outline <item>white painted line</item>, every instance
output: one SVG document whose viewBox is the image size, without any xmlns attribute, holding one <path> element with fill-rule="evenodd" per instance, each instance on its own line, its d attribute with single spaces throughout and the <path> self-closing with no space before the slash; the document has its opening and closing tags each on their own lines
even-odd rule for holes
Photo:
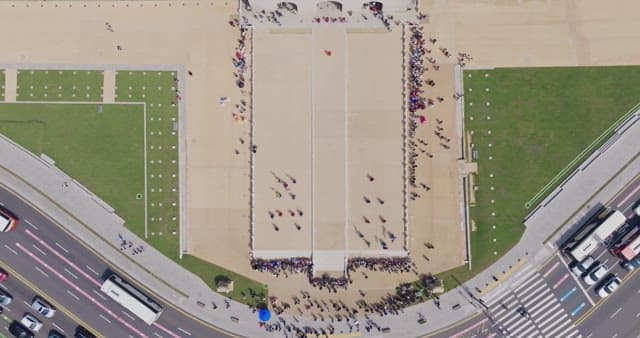
<svg viewBox="0 0 640 338">
<path fill-rule="evenodd" d="M 640 191 L 640 185 L 638 185 L 635 189 L 630 192 L 624 199 L 620 201 L 618 205 L 618 209 L 620 209 L 624 203 L 625 204 L 639 189 Z"/>
<path fill-rule="evenodd" d="M 66 268 L 64 268 L 65 273 L 66 272 L 73 277 L 73 278 L 78 279 L 78 277 Z"/>
<path fill-rule="evenodd" d="M 24 223 L 25 222 L 30 225 L 30 226 L 36 230 L 39 230 L 37 226 L 36 226 L 26 219 L 24 219 Z"/>
<path fill-rule="evenodd" d="M 536 296 L 532 298 L 527 300 L 525 300 L 523 299 L 522 303 L 528 307 L 529 306 L 533 303 L 537 301 L 542 297 L 547 295 L 551 293 L 548 288 L 545 288 L 545 289 L 538 293 L 532 293 L 531 296 Z"/>
<path fill-rule="evenodd" d="M 640 312 L 638 312 L 635 316 L 636 318 L 640 317 Z"/>
<path fill-rule="evenodd" d="M 529 312 L 533 314 L 537 313 L 538 309 L 540 309 L 541 306 L 546 305 L 548 306 L 549 305 L 554 303 L 549 301 L 555 296 L 552 294 L 548 294 L 545 298 L 541 300 L 536 304 L 532 306 L 529 308 Z"/>
<path fill-rule="evenodd" d="M 98 272 L 91 268 L 90 266 L 86 265 L 86 268 L 90 270 L 92 272 L 97 276 L 99 275 Z"/>
<path fill-rule="evenodd" d="M 610 317 L 610 319 L 613 319 L 622 309 L 622 307 L 621 307 L 615 311 Z"/>
<path fill-rule="evenodd" d="M 44 256 L 48 255 L 44 252 L 44 251 L 34 244 L 32 244 L 32 247 L 38 251 Z"/>
<path fill-rule="evenodd" d="M 530 332 L 537 330 L 537 327 L 535 326 L 530 326 L 528 329 L 523 332 L 520 333 L 522 334 L 518 337 L 531 337 L 533 336 L 534 332 Z M 534 333 L 536 333 L 537 335 L 537 332 Z"/>
<path fill-rule="evenodd" d="M 107 322 L 110 323 L 112 322 L 102 314 L 98 315 Z"/>
<path fill-rule="evenodd" d="M 574 274 L 569 271 L 568 265 L 558 251 L 556 254 L 559 258 L 565 268 L 569 273 L 585 296 L 591 305 L 591 306 L 595 306 L 595 303 L 584 288 L 581 283 Z"/>
<path fill-rule="evenodd" d="M 189 332 L 179 327 L 177 327 L 178 330 L 186 334 L 191 336 L 192 334 Z"/>
<path fill-rule="evenodd" d="M 58 331 L 61 333 L 63 333 L 66 331 L 64 330 L 55 323 L 52 323 L 52 326 Z"/>
<path fill-rule="evenodd" d="M 37 266 L 34 268 L 46 277 L 49 277 L 47 273 L 46 273 L 38 267 Z"/>
<path fill-rule="evenodd" d="M 525 304 L 529 303 L 532 298 L 535 298 L 536 295 L 542 295 L 550 292 L 546 284 L 543 283 L 537 288 L 536 289 L 525 296 L 521 298 L 521 303 Z"/>
<path fill-rule="evenodd" d="M 74 294 L 69 290 L 65 291 L 71 296 L 77 300 L 79 301 L 80 300 L 78 296 Z"/>
<path fill-rule="evenodd" d="M 548 271 L 543 274 L 543 278 L 545 278 L 552 272 L 560 265 L 560 262 L 556 262 Z"/>
<path fill-rule="evenodd" d="M 154 335 L 159 338 L 164 338 L 164 337 L 156 332 L 154 332 Z"/>
<path fill-rule="evenodd" d="M 561 313 L 562 310 L 559 303 L 551 303 L 555 305 L 547 311 L 545 312 L 541 312 L 537 319 L 536 320 L 540 327 L 541 325 L 545 323 L 546 320 L 553 318 L 556 314 Z M 543 321 L 544 318 L 545 321 Z"/>
<path fill-rule="evenodd" d="M 616 338 L 618 335 L 618 333 L 617 333 L 613 335 L 612 338 Z"/>
<path fill-rule="evenodd" d="M 529 284 L 526 288 L 522 289 L 520 289 L 520 286 L 517 290 L 516 288 L 516 294 L 520 295 L 525 294 L 529 291 L 535 286 L 536 286 L 544 280 L 541 279 L 536 279 L 533 283 Z"/>
<path fill-rule="evenodd" d="M 569 323 L 566 320 L 568 318 L 567 315 L 562 312 L 557 312 L 561 314 L 562 315 L 558 317 L 552 322 L 547 325 L 540 324 L 542 325 L 542 331 L 545 336 L 552 336 L 549 330 L 554 328 L 556 324 L 557 324 L 563 320 L 565 320 L 565 323 Z"/>
<path fill-rule="evenodd" d="M 92 289 L 92 292 L 104 300 L 108 299 L 105 297 L 107 296 L 105 296 L 100 292 L 98 292 L 98 291 L 94 289 L 93 291 Z"/>
<path fill-rule="evenodd" d="M 546 336 L 551 337 L 562 337 L 562 335 L 553 335 L 556 333 L 566 326 L 566 328 L 572 329 L 570 328 L 573 326 L 569 325 L 572 323 L 570 321 L 566 320 L 565 321 L 566 317 L 564 317 L 552 324 L 556 324 L 561 320 L 565 320 L 559 324 L 559 325 L 555 327 L 555 329 L 547 333 Z M 552 326 L 554 325 L 549 325 Z"/>
<path fill-rule="evenodd" d="M 521 321 L 516 322 L 513 326 L 515 327 L 515 330 L 511 330 L 511 335 L 515 337 L 519 334 L 518 333 L 525 329 L 529 329 L 530 327 L 534 327 L 535 329 L 535 325 L 528 319 L 526 318 L 522 318 L 528 321 L 523 325 L 518 326 L 518 325 Z"/>
<path fill-rule="evenodd" d="M 589 332 L 589 335 L 585 338 L 591 338 L 593 335 L 592 331 L 590 334 Z"/>
<path fill-rule="evenodd" d="M 135 318 L 125 311 L 123 309 L 121 312 L 132 320 L 135 320 Z"/>
<path fill-rule="evenodd" d="M 69 251 L 57 242 L 55 242 L 55 245 L 59 247 L 59 248 L 67 253 L 69 253 Z"/>
<path fill-rule="evenodd" d="M 16 251 L 7 245 L 5 243 L 4 247 L 16 255 L 18 255 L 17 251 Z"/>
</svg>

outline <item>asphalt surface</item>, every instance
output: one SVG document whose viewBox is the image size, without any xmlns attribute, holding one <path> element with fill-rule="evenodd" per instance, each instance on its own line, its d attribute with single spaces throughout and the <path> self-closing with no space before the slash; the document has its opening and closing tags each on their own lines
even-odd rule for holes
<svg viewBox="0 0 640 338">
<path fill-rule="evenodd" d="M 55 315 L 51 318 L 46 318 L 31 308 L 31 304 L 35 296 L 40 296 L 47 302 L 49 300 L 37 294 L 33 289 L 18 278 L 10 274 L 9 278 L 4 282 L 0 284 L 0 288 L 4 289 L 8 293 L 13 297 L 12 303 L 8 305 L 2 305 L 3 312 L 0 316 L 3 320 L 1 333 L 7 337 L 11 337 L 8 328 L 12 321 L 21 319 L 26 312 L 31 313 L 43 323 L 43 327 L 36 333 L 36 337 L 46 337 L 51 330 L 55 330 L 69 337 L 72 336 L 78 324 L 72 319 L 60 311 L 56 311 Z"/>
<path fill-rule="evenodd" d="M 161 305 L 164 311 L 158 320 L 151 327 L 102 293 L 99 288 L 103 281 L 114 271 L 120 272 L 107 264 L 104 260 L 24 202 L 0 187 L 0 203 L 20 217 L 20 222 L 13 232 L 0 234 L 0 265 L 17 272 L 17 276 L 23 276 L 43 297 L 56 305 L 60 312 L 66 311 L 76 321 L 84 324 L 104 337 L 173 337 L 224 337 L 228 336 L 201 322 L 193 319 L 164 302 L 159 296 L 146 291 L 144 292 Z M 140 289 L 145 290 L 133 281 L 129 280 Z M 218 311 L 224 311 L 221 306 Z"/>
<path fill-rule="evenodd" d="M 608 247 L 602 244 L 591 254 L 596 260 L 595 266 L 605 264 L 608 268 L 607 276 L 593 285 L 587 285 L 582 276 L 576 276 L 570 272 L 570 267 L 573 263 L 569 257 L 558 252 L 555 256 L 534 271 L 527 273 L 520 284 L 486 305 L 481 315 L 468 319 L 460 324 L 429 337 L 445 338 L 484 337 L 488 338 L 509 336 L 522 337 L 585 337 L 589 338 L 610 337 L 617 338 L 640 337 L 640 278 L 622 268 L 620 258 L 612 254 L 610 248 L 616 244 L 614 239 Z M 631 183 L 609 202 L 610 206 L 623 212 L 627 218 L 626 230 L 614 236 L 619 240 L 627 234 L 640 226 L 640 217 L 634 214 L 632 210 L 640 199 L 640 177 Z M 604 299 L 597 295 L 597 289 L 607 277 L 613 275 L 627 281 L 615 293 Z M 521 307 L 525 308 L 530 316 L 520 315 L 517 311 Z"/>
</svg>

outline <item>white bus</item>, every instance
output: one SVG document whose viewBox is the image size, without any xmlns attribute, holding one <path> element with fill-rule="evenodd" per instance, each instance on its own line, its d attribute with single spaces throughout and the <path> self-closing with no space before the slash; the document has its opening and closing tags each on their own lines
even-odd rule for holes
<svg viewBox="0 0 640 338">
<path fill-rule="evenodd" d="M 117 275 L 113 274 L 104 282 L 100 289 L 103 292 L 115 301 L 140 318 L 146 323 L 150 325 L 158 319 L 162 312 L 162 308 L 155 301 L 148 297 Z"/>
<path fill-rule="evenodd" d="M 581 261 L 594 251 L 598 244 L 603 242 L 617 230 L 621 226 L 625 223 L 626 219 L 624 215 L 619 210 L 615 210 L 608 216 L 604 222 L 597 226 L 593 232 L 584 238 L 574 247 L 568 252 L 576 261 Z"/>
</svg>

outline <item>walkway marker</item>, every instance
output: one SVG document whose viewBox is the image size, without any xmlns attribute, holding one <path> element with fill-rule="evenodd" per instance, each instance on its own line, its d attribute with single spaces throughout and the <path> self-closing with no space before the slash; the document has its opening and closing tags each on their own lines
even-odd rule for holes
<svg viewBox="0 0 640 338">
<path fill-rule="evenodd" d="M 545 278 L 553 271 L 558 267 L 560 263 L 558 262 L 556 262 L 548 271 L 543 274 L 544 279 Z"/>
<path fill-rule="evenodd" d="M 569 273 L 565 273 L 565 275 L 558 280 L 554 285 L 552 288 L 553 289 L 555 289 L 561 284 L 569 277 Z M 575 290 L 575 287 L 574 288 Z"/>
<path fill-rule="evenodd" d="M 571 312 L 571 316 L 573 317 L 580 313 L 584 308 L 587 305 L 585 304 L 587 303 L 583 302 Z"/>
<path fill-rule="evenodd" d="M 560 302 L 563 302 L 573 294 L 577 289 L 578 288 L 574 286 L 571 290 L 567 291 L 560 299 Z"/>
</svg>

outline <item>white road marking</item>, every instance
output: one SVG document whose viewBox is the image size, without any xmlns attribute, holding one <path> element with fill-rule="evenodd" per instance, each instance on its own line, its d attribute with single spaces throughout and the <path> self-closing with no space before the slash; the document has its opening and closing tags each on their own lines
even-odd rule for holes
<svg viewBox="0 0 640 338">
<path fill-rule="evenodd" d="M 17 251 L 16 251 L 7 245 L 5 243 L 4 247 L 16 255 L 18 255 Z"/>
<path fill-rule="evenodd" d="M 640 312 L 638 312 L 635 317 L 637 318 L 640 317 Z"/>
<path fill-rule="evenodd" d="M 37 226 L 36 226 L 26 219 L 24 219 L 24 223 L 25 222 L 30 225 L 30 226 L 36 230 L 39 230 Z"/>
<path fill-rule="evenodd" d="M 615 311 L 610 317 L 610 319 L 613 319 L 622 309 L 622 307 L 621 307 Z"/>
<path fill-rule="evenodd" d="M 191 336 L 192 334 L 189 332 L 179 327 L 177 329 L 186 334 Z"/>
<path fill-rule="evenodd" d="M 560 260 L 563 264 L 563 265 L 567 270 L 585 296 L 589 302 L 592 306 L 595 306 L 595 303 L 589 295 L 582 285 L 582 284 L 574 274 L 570 271 L 568 266 L 566 262 L 561 255 L 559 251 L 556 254 Z"/>
<path fill-rule="evenodd" d="M 73 277 L 73 278 L 78 279 L 78 277 L 66 268 L 64 268 L 65 273 L 66 272 Z"/>
<path fill-rule="evenodd" d="M 131 319 L 131 320 L 135 320 L 136 319 L 125 311 L 123 309 L 121 312 Z"/>
<path fill-rule="evenodd" d="M 112 322 L 102 314 L 98 315 L 107 322 L 110 323 Z"/>
<path fill-rule="evenodd" d="M 98 272 L 97 272 L 89 266 L 87 265 L 86 264 L 86 268 L 90 270 L 92 272 L 97 276 L 99 275 Z"/>
<path fill-rule="evenodd" d="M 590 334 L 589 332 L 589 335 L 585 338 L 591 338 L 593 335 L 592 331 Z"/>
<path fill-rule="evenodd" d="M 57 242 L 55 242 L 55 245 L 59 247 L 59 248 L 67 253 L 69 253 L 69 251 Z"/>
<path fill-rule="evenodd" d="M 74 294 L 69 290 L 65 291 L 71 296 L 77 300 L 79 301 L 80 300 L 78 296 Z"/>
<path fill-rule="evenodd" d="M 617 333 L 613 335 L 612 338 L 615 338 L 619 335 Z"/>
<path fill-rule="evenodd" d="M 32 244 L 32 247 L 38 251 L 44 256 L 48 255 L 44 252 L 44 251 L 34 244 Z"/>
<path fill-rule="evenodd" d="M 62 333 L 66 332 L 60 327 L 57 324 L 53 323 L 52 322 L 52 326 L 54 326 L 57 330 L 58 331 L 61 333 Z"/>
<path fill-rule="evenodd" d="M 104 300 L 108 299 L 102 294 L 103 293 L 96 291 L 98 290 L 93 289 L 95 290 L 92 290 L 94 294 L 95 294 Z"/>
<path fill-rule="evenodd" d="M 41 273 L 46 277 L 49 277 L 47 273 L 46 273 L 38 267 L 35 267 L 35 269 Z"/>
<path fill-rule="evenodd" d="M 160 338 L 164 338 L 164 337 L 156 332 L 154 332 L 154 335 Z"/>
</svg>

